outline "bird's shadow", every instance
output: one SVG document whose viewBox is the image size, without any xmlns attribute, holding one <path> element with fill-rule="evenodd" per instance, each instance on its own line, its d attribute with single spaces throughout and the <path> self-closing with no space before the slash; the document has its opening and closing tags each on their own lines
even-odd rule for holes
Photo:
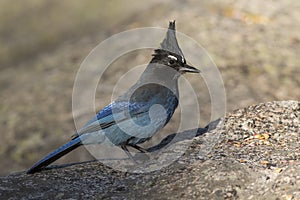
<svg viewBox="0 0 300 200">
<path fill-rule="evenodd" d="M 146 149 L 149 153 L 155 152 L 160 150 L 164 148 L 168 145 L 172 145 L 179 142 L 193 139 L 194 137 L 198 137 L 216 128 L 220 121 L 220 119 L 218 119 L 208 124 L 206 127 L 202 128 L 193 129 L 185 131 L 178 133 L 174 133 L 170 134 L 163 139 L 161 141 L 159 144 L 153 146 Z M 99 159 L 98 159 L 93 160 L 80 162 L 76 162 L 67 164 L 53 165 L 43 168 L 43 170 L 47 170 L 63 168 L 81 164 L 92 163 L 99 161 Z M 126 158 L 121 158 L 117 160 L 124 160 L 128 158 Z M 104 159 L 107 160 L 109 159 Z"/>
</svg>

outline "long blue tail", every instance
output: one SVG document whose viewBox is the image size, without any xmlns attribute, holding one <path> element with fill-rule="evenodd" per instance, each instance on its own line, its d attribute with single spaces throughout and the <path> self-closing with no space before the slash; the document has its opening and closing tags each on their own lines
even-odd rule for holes
<svg viewBox="0 0 300 200">
<path fill-rule="evenodd" d="M 76 138 L 65 144 L 59 148 L 50 153 L 32 166 L 27 172 L 27 174 L 32 174 L 39 171 L 50 164 L 66 154 L 75 149 L 81 145 L 81 141 L 79 137 Z"/>
</svg>

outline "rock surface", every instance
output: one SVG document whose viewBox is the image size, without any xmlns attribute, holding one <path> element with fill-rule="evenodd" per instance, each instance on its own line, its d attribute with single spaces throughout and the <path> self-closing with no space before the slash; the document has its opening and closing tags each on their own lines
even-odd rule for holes
<svg viewBox="0 0 300 200">
<path fill-rule="evenodd" d="M 203 46 L 218 67 L 223 78 L 227 99 L 227 111 L 231 112 L 236 109 L 263 102 L 278 101 L 290 99 L 300 100 L 300 58 L 300 1 L 292 0 L 279 1 L 269 0 L 212 0 L 208 1 L 190 0 L 153 0 L 146 3 L 132 0 L 101 1 L 97 0 L 83 1 L 65 1 L 57 0 L 47 1 L 27 0 L 26 4 L 7 1 L 0 1 L 0 114 L 0 176 L 7 175 L 27 168 L 43 156 L 69 140 L 75 130 L 73 114 L 77 114 L 75 120 L 81 120 L 84 125 L 94 114 L 87 111 L 87 107 L 83 106 L 80 110 L 72 110 L 72 95 L 76 74 L 82 62 L 96 45 L 118 33 L 136 28 L 151 27 L 167 27 L 169 20 L 176 19 L 177 31 L 185 34 Z M 124 74 L 141 65 L 147 64 L 151 60 L 152 49 L 145 49 L 130 52 L 117 58 L 101 78 L 96 93 L 95 106 L 97 111 L 110 103 L 115 86 Z M 210 92 L 202 76 L 191 75 L 186 77 L 190 82 L 198 97 L 201 115 L 200 128 L 208 124 L 211 118 L 211 101 Z M 57 164 L 86 161 L 91 159 L 89 153 L 83 148 L 59 160 Z M 152 145 L 157 143 L 168 134 L 175 132 L 172 128 L 177 125 L 180 120 L 179 112 L 176 112 L 169 124 L 164 128 L 165 132 L 147 143 L 154 141 Z M 194 47 L 183 51 L 188 61 L 203 71 L 203 65 L 196 66 L 192 60 Z M 189 44 L 179 40 L 181 46 Z"/>
<path fill-rule="evenodd" d="M 299 125 L 300 115 L 300 102 L 294 101 L 281 101 L 260 104 L 237 110 L 229 114 L 223 119 L 219 119 L 203 129 L 198 129 L 195 137 L 191 138 L 188 131 L 176 134 L 182 138 L 175 142 L 181 147 L 190 144 L 184 155 L 168 166 L 156 171 L 144 173 L 133 173 L 117 171 L 104 165 L 98 161 L 74 164 L 67 166 L 55 166 L 36 174 L 28 175 L 23 172 L 13 174 L 0 178 L 0 195 L 2 199 L 89 199 L 93 198 L 100 199 L 136 199 L 140 198 L 159 199 L 175 199 L 179 198 L 188 199 L 300 199 L 300 141 L 300 129 Z M 162 143 L 154 148 L 161 148 L 174 137 L 169 136 Z M 149 167 L 147 161 L 142 167 Z"/>
</svg>

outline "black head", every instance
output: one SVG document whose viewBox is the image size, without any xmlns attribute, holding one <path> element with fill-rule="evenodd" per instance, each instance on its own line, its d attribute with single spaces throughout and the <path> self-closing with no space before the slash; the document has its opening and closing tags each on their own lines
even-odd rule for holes
<svg viewBox="0 0 300 200">
<path fill-rule="evenodd" d="M 154 55 L 153 53 L 153 58 L 151 61 L 151 63 L 157 63 L 163 65 L 167 67 L 170 67 L 174 69 L 180 73 L 181 74 L 189 72 L 190 73 L 200 73 L 200 70 L 191 66 L 187 64 L 185 58 L 181 55 L 176 54 L 166 50 L 160 49 L 156 49 Z"/>
</svg>

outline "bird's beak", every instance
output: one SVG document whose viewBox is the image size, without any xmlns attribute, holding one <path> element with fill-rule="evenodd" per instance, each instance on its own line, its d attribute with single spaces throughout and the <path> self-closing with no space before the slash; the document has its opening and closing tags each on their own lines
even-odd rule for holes
<svg viewBox="0 0 300 200">
<path fill-rule="evenodd" d="M 202 72 L 198 69 L 187 64 L 184 64 L 184 66 L 180 68 L 180 72 L 185 73 L 198 73 Z"/>
</svg>

